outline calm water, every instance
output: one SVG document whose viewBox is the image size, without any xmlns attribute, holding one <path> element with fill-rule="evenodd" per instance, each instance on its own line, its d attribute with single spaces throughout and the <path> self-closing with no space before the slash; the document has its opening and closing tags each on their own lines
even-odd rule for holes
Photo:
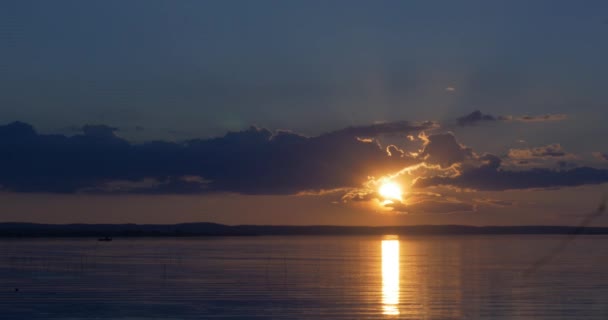
<svg viewBox="0 0 608 320">
<path fill-rule="evenodd" d="M 536 260 L 559 244 L 564 236 L 434 236 L 430 237 L 401 237 L 397 240 L 380 237 L 255 237 L 168 239 L 117 239 L 107 243 L 89 239 L 0 240 L 0 318 L 5 319 L 480 319 L 608 319 L 608 236 L 580 236 L 552 261 L 530 276 L 521 275 Z"/>
</svg>

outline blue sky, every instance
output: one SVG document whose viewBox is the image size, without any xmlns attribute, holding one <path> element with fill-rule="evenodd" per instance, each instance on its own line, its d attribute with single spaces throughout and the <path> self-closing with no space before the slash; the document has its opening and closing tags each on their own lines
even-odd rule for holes
<svg viewBox="0 0 608 320">
<path fill-rule="evenodd" d="M 491 1 L 181 1 L 177 3 L 170 1 L 4 1 L 1 12 L 3 44 L 0 81 L 6 89 L 0 98 L 3 106 L 0 119 L 31 122 L 46 130 L 59 130 L 66 126 L 99 123 L 117 126 L 140 126 L 152 129 L 180 129 L 193 135 L 215 135 L 256 124 L 263 127 L 292 129 L 313 134 L 344 126 L 374 121 L 447 119 L 478 109 L 493 113 L 566 113 L 574 108 L 585 116 L 604 109 L 607 43 L 606 4 L 602 1 Z M 445 92 L 445 87 L 454 87 L 456 92 Z"/>
</svg>

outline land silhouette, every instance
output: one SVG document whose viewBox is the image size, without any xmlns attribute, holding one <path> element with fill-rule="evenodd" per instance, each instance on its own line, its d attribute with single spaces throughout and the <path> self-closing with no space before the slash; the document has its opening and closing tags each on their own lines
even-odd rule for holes
<svg viewBox="0 0 608 320">
<path fill-rule="evenodd" d="M 603 235 L 608 234 L 608 227 L 554 226 L 533 225 L 521 226 L 480 226 L 458 225 L 423 225 L 401 226 L 355 226 L 321 225 L 296 226 L 290 225 L 227 225 L 207 222 L 170 224 L 46 224 L 11 222 L 0 223 L 0 237 L 181 237 L 204 236 L 241 236 L 290 235 L 384 235 L 388 234 L 403 235 L 460 235 L 525 234 L 571 234 Z"/>
</svg>

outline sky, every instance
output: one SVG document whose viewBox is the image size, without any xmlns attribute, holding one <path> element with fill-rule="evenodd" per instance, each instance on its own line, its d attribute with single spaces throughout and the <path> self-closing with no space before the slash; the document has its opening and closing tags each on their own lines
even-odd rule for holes
<svg viewBox="0 0 608 320">
<path fill-rule="evenodd" d="M 424 224 L 515 225 L 527 224 L 575 225 L 598 206 L 608 191 L 607 99 L 608 5 L 603 1 L 137 1 L 16 1 L 0 2 L 0 220 L 52 223 L 166 223 L 209 221 L 230 224 L 326 224 L 359 225 Z M 402 189 L 399 197 L 388 198 L 378 191 L 386 183 L 395 183 Z M 594 223 L 608 226 L 608 218 L 600 217 Z"/>
</svg>

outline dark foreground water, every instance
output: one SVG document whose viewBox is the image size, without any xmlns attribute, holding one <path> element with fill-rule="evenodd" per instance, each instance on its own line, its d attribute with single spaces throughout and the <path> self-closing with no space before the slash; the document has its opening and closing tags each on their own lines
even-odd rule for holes
<svg viewBox="0 0 608 320">
<path fill-rule="evenodd" d="M 252 237 L 165 239 L 116 239 L 111 242 L 99 242 L 94 239 L 68 239 L 0 240 L 0 319 L 608 319 L 608 236 L 582 236 L 577 238 L 552 260 L 528 276 L 522 275 L 538 258 L 552 251 L 565 236 L 512 236 L 443 236 L 386 238 L 380 237 Z"/>
</svg>

